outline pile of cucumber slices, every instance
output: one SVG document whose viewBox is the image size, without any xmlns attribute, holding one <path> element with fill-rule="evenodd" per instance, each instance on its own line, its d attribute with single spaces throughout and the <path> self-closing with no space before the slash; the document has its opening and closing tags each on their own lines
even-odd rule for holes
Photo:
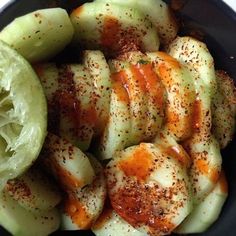
<svg viewBox="0 0 236 236">
<path fill-rule="evenodd" d="M 26 236 L 46 236 L 57 230 L 91 230 L 96 236 L 137 236 L 200 233 L 205 231 L 217 220 L 228 194 L 227 182 L 222 165 L 221 149 L 225 148 L 232 139 L 235 131 L 236 103 L 236 90 L 231 78 L 225 71 L 215 70 L 213 57 L 204 43 L 189 36 L 178 37 L 178 23 L 167 4 L 161 0 L 98 0 L 80 5 L 70 13 L 61 8 L 41 9 L 15 19 L 0 32 L 0 225 L 13 235 Z M 73 62 L 58 62 L 54 58 L 67 48 L 74 49 L 73 55 L 77 55 Z"/>
</svg>

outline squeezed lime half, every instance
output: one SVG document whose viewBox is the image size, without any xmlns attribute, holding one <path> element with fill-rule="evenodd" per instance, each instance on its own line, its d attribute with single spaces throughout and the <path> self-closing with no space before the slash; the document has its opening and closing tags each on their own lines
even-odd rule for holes
<svg viewBox="0 0 236 236">
<path fill-rule="evenodd" d="M 47 123 L 47 109 L 45 96 L 42 87 L 38 78 L 31 66 L 26 60 L 13 49 L 0 40 L 0 190 L 3 188 L 7 180 L 16 177 L 25 171 L 34 161 L 37 158 L 40 151 L 46 135 Z"/>
</svg>

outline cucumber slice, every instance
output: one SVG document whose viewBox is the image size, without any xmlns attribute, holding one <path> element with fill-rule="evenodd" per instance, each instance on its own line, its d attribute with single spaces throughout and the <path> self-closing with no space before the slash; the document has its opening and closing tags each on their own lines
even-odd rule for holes
<svg viewBox="0 0 236 236">
<path fill-rule="evenodd" d="M 184 144 L 184 146 L 188 152 L 193 162 L 190 171 L 190 179 L 192 186 L 194 195 L 193 196 L 193 200 L 196 205 L 201 201 L 211 192 L 219 178 L 221 170 L 222 160 L 222 156 L 221 156 L 219 144 L 216 139 L 212 135 L 202 140 L 197 136 L 194 136 Z"/>
<path fill-rule="evenodd" d="M 5 187 L 5 191 L 15 200 L 17 201 L 19 205 L 26 209 L 27 211 L 31 211 L 37 213 L 43 211 L 47 211 L 53 209 L 61 200 L 61 196 L 59 190 L 55 187 L 54 183 L 37 168 L 32 166 L 26 173 L 19 177 L 15 179 L 8 181 Z"/>
<path fill-rule="evenodd" d="M 211 102 L 214 98 L 217 90 L 217 85 L 214 66 L 214 62 L 213 58 L 210 53 L 205 44 L 193 38 L 185 36 L 187 37 L 179 37 L 174 40 L 170 45 L 168 51 L 170 55 L 177 59 L 181 63 L 187 67 L 194 81 L 197 94 L 197 98 L 195 106 L 196 113 L 194 123 L 195 121 L 195 128 L 199 134 L 197 135 L 204 137 L 208 136 L 211 132 L 212 119 L 211 112 Z"/>
<path fill-rule="evenodd" d="M 133 145 L 138 144 L 142 141 L 146 141 L 147 137 L 145 137 L 146 127 L 146 123 L 142 121 L 146 119 L 148 111 L 147 102 L 147 95 L 146 86 L 145 82 L 144 77 L 136 68 L 136 67 L 125 61 L 119 60 L 112 60 L 108 63 L 113 64 L 111 65 L 115 70 L 115 71 L 122 74 L 121 78 L 123 86 L 127 91 L 129 98 L 130 111 L 131 123 L 131 131 L 129 141 L 129 145 Z"/>
<path fill-rule="evenodd" d="M 27 168 L 31 166 L 33 161 L 37 158 L 40 151 L 46 135 L 47 113 L 46 101 L 41 84 L 37 76 L 27 61 L 14 50 L 12 49 L 0 40 L 0 115 L 1 119 L 0 128 L 0 152 L 1 156 L 0 165 L 0 190 L 3 188 L 8 179 L 12 179 L 23 173 Z"/>
<path fill-rule="evenodd" d="M 182 234 L 197 233 L 201 233 L 205 231 L 218 219 L 219 215 L 228 195 L 227 184 L 227 182 L 223 172 L 222 172 L 221 176 L 216 185 L 214 188 L 205 199 L 196 206 L 190 214 L 181 224 L 175 231 L 177 233 Z"/>
<path fill-rule="evenodd" d="M 157 29 L 160 39 L 161 42 L 167 45 L 168 44 L 176 37 L 178 31 L 178 27 L 177 22 L 173 15 L 168 6 L 164 1 L 160 0 L 147 0 L 143 1 L 137 0 L 95 0 L 98 2 L 115 3 L 124 6 L 137 9 L 145 15 L 147 19 L 149 19 Z"/>
<path fill-rule="evenodd" d="M 172 133 L 171 133 L 165 128 L 162 130 L 161 130 L 155 138 L 153 143 L 163 150 L 161 151 L 164 152 L 168 155 L 172 156 L 174 158 L 181 164 L 183 168 L 185 168 L 189 169 L 192 163 L 192 161 L 190 157 L 183 147 L 183 146 L 177 143 L 175 137 L 173 137 Z"/>
<path fill-rule="evenodd" d="M 85 48 L 94 49 L 100 49 L 110 55 L 116 55 L 122 52 L 138 49 L 144 51 L 156 51 L 159 47 L 159 40 L 157 32 L 150 21 L 145 18 L 145 16 L 135 9 L 122 6 L 117 4 L 93 2 L 84 4 L 73 11 L 70 17 L 75 29 L 74 42 L 79 43 Z"/>
<path fill-rule="evenodd" d="M 115 211 L 111 209 L 111 210 L 108 215 L 106 211 L 104 211 L 104 216 L 103 213 L 92 228 L 93 233 L 97 236 L 122 236 L 126 235 L 131 236 L 147 236 L 148 234 L 139 231 L 122 219 L 119 215 L 115 213 Z"/>
<path fill-rule="evenodd" d="M 55 63 L 46 63 L 44 64 L 36 64 L 35 63 L 34 68 L 40 80 L 43 87 L 44 93 L 46 95 L 48 107 L 48 131 L 53 132 L 51 133 L 59 134 L 58 129 L 59 131 L 59 122 L 60 110 L 58 100 L 59 80 L 59 71 Z"/>
<path fill-rule="evenodd" d="M 218 141 L 222 149 L 226 147 L 229 142 L 233 139 L 233 135 L 235 130 L 236 105 L 235 99 L 236 97 L 236 89 L 233 80 L 228 76 L 226 72 L 222 71 L 216 71 L 216 76 L 218 87 L 217 93 L 212 102 L 212 131 L 214 135 Z"/>
<path fill-rule="evenodd" d="M 49 211 L 43 211 L 42 213 L 34 214 L 26 210 L 22 207 L 6 193 L 4 191 L 0 193 L 0 225 L 4 227 L 7 230 L 13 235 L 18 236 L 33 236 L 31 235 L 40 236 L 45 236 L 50 234 L 58 229 L 60 224 L 60 218 L 58 210 L 55 208 Z"/>
<path fill-rule="evenodd" d="M 99 155 L 101 159 L 108 159 L 112 158 L 115 152 L 119 150 L 122 150 L 128 146 L 130 141 L 131 125 L 130 109 L 129 98 L 128 94 L 122 84 L 122 79 L 123 73 L 113 73 L 112 76 L 112 81 L 113 81 L 112 85 L 110 105 L 110 110 L 109 119 L 107 125 L 103 134 L 100 141 L 98 149 Z"/>
<path fill-rule="evenodd" d="M 55 63 L 46 63 L 44 64 L 37 64 L 33 65 L 33 67 L 38 76 L 43 87 L 44 91 L 45 94 L 49 104 L 51 104 L 53 101 L 54 97 L 56 93 L 59 88 L 58 80 L 59 76 L 59 72 L 57 67 Z"/>
<path fill-rule="evenodd" d="M 74 30 L 67 13 L 64 9 L 58 8 L 52 8 L 46 9 L 38 10 L 17 18 L 3 29 L 0 33 L 0 39 L 7 43 L 16 50 L 30 62 L 42 61 L 50 58 L 55 55 L 63 49 L 71 40 L 73 36 Z"/>
<path fill-rule="evenodd" d="M 92 183 L 94 176 L 94 171 L 86 155 L 82 151 L 65 140 L 60 138 L 55 135 L 49 133 L 46 139 L 43 150 L 41 154 L 41 160 L 47 169 L 49 173 L 53 175 L 59 182 L 62 187 L 66 190 L 76 190 L 77 188 L 81 188 L 86 185 Z"/>
<path fill-rule="evenodd" d="M 75 192 L 69 192 L 67 198 L 65 199 L 62 211 L 62 219 L 61 228 L 64 230 L 76 230 L 89 229 L 99 216 L 102 212 L 106 196 L 106 183 L 104 174 L 103 169 L 101 165 L 95 158 L 88 154 L 89 155 L 89 159 L 95 171 L 96 176 L 92 183 L 86 186 L 81 189 L 77 189 Z"/>
<path fill-rule="evenodd" d="M 221 157 L 219 144 L 211 134 L 212 119 L 211 108 L 211 101 L 213 100 L 217 90 L 217 85 L 214 66 L 214 61 L 205 44 L 191 37 L 179 37 L 173 41 L 169 47 L 168 52 L 175 58 L 187 67 L 194 81 L 197 94 L 197 98 L 194 107 L 194 132 L 191 138 L 184 144 L 193 161 L 193 164 L 191 170 L 191 178 L 193 186 L 194 196 L 194 202 L 197 203 L 203 199 L 213 188 L 218 179 L 221 169 L 222 157 Z"/>
<path fill-rule="evenodd" d="M 95 107 L 96 103 L 93 86 L 93 78 L 88 69 L 83 65 L 75 64 L 73 65 L 67 65 L 67 69 L 73 74 L 73 82 L 74 82 L 76 98 L 79 104 L 79 109 L 77 131 L 78 129 L 77 136 L 77 145 L 82 151 L 86 151 L 89 147 L 94 134 L 94 128 L 96 124 L 97 120 L 97 113 Z"/>
<path fill-rule="evenodd" d="M 194 116 L 194 106 L 196 95 L 194 83 L 190 73 L 189 74 L 188 70 L 175 59 L 167 54 L 163 52 L 157 52 L 153 53 L 147 53 L 147 55 L 153 63 L 155 70 L 164 85 L 167 92 L 166 118 L 166 123 L 165 125 L 169 132 L 173 134 L 177 141 L 182 141 L 188 138 L 192 135 L 193 127 L 192 121 Z"/>
<path fill-rule="evenodd" d="M 88 50 L 84 52 L 83 62 L 88 69 L 93 78 L 93 88 L 96 100 L 96 106 L 95 106 L 98 117 L 98 119 L 97 123 L 95 127 L 95 131 L 96 135 L 98 135 L 102 133 L 108 120 L 109 114 L 110 101 L 111 89 L 111 75 L 110 70 L 103 53 L 100 51 L 94 51 Z"/>
<path fill-rule="evenodd" d="M 106 168 L 107 183 L 109 196 L 111 201 L 111 205 L 120 216 L 134 227 L 144 233 L 157 235 L 168 234 L 181 223 L 186 216 L 192 211 L 192 203 L 191 188 L 186 169 L 172 156 L 162 151 L 157 145 L 146 143 L 141 143 L 140 145 L 131 147 L 116 153 L 114 159 L 110 161 Z"/>
<path fill-rule="evenodd" d="M 141 95 L 138 96 L 143 96 L 144 99 L 146 99 L 147 109 L 145 120 L 146 120 L 145 129 L 145 134 L 143 137 L 142 141 L 151 141 L 156 135 L 161 128 L 163 123 L 164 115 L 164 103 L 166 98 L 166 94 L 165 89 L 162 83 L 159 78 L 156 74 L 152 65 L 148 57 L 144 54 L 138 51 L 133 51 L 120 55 L 117 61 L 112 59 L 114 66 L 110 65 L 115 68 L 115 66 L 118 70 L 122 70 L 125 66 L 125 63 L 128 62 L 131 64 L 132 71 L 134 78 L 138 77 L 144 81 L 145 85 L 145 96 Z M 122 65 L 124 67 L 121 69 Z"/>
</svg>

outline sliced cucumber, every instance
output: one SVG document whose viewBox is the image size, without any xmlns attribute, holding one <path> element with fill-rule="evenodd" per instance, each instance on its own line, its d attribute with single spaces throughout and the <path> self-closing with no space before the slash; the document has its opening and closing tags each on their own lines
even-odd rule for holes
<svg viewBox="0 0 236 236">
<path fill-rule="evenodd" d="M 96 102 L 94 93 L 93 84 L 93 78 L 88 69 L 83 65 L 75 64 L 73 65 L 67 65 L 67 69 L 73 74 L 73 81 L 75 86 L 76 98 L 79 104 L 79 114 L 78 120 L 77 145 L 82 151 L 86 151 L 89 147 L 94 134 L 94 128 L 97 122 Z"/>
<path fill-rule="evenodd" d="M 137 9 L 143 13 L 153 24 L 156 27 L 160 37 L 160 41 L 165 44 L 169 43 L 175 38 L 177 34 L 178 28 L 177 22 L 170 10 L 168 6 L 164 1 L 160 0 L 147 0 L 143 1 L 137 0 L 95 0 L 98 2 L 116 3 L 124 6 Z"/>
<path fill-rule="evenodd" d="M 58 134 L 59 132 L 59 124 L 60 110 L 58 100 L 59 80 L 59 70 L 56 65 L 55 63 L 45 63 L 43 64 L 36 64 L 35 63 L 34 68 L 40 80 L 43 87 L 44 93 L 46 95 L 48 107 L 48 131 Z"/>
<path fill-rule="evenodd" d="M 170 133 L 168 129 L 165 128 L 159 132 L 155 138 L 153 143 L 163 150 L 161 151 L 164 152 L 168 155 L 170 155 L 174 158 L 181 164 L 183 168 L 185 168 L 189 169 L 192 163 L 192 161 L 190 157 L 186 151 L 183 147 L 183 146 L 176 142 L 176 140 L 174 136 Z"/>
<path fill-rule="evenodd" d="M 175 231 L 175 232 L 180 234 L 199 233 L 205 232 L 218 218 L 220 214 L 222 207 L 225 202 L 228 195 L 227 186 L 227 182 L 223 173 L 222 173 L 220 178 L 214 188 L 205 199 L 196 206 L 190 214 L 181 224 Z"/>
<path fill-rule="evenodd" d="M 89 229 L 99 216 L 102 212 L 106 196 L 106 183 L 104 174 L 103 169 L 101 165 L 95 158 L 88 154 L 92 166 L 93 166 L 96 175 L 94 181 L 90 184 L 86 186 L 81 189 L 77 189 L 74 193 L 70 192 L 64 203 L 62 211 L 62 219 L 61 228 L 64 230 L 76 230 Z"/>
<path fill-rule="evenodd" d="M 216 95 L 212 101 L 212 131 L 219 143 L 222 149 L 226 147 L 229 142 L 233 139 L 233 135 L 235 130 L 236 104 L 235 100 L 236 96 L 236 89 L 233 80 L 228 76 L 226 72 L 222 71 L 216 71 L 216 76 L 218 88 Z"/>
<path fill-rule="evenodd" d="M 214 60 L 205 44 L 189 36 L 183 37 L 177 37 L 170 45 L 168 50 L 169 54 L 188 67 L 190 72 L 196 81 L 196 87 L 198 92 L 204 84 L 206 88 L 208 93 L 211 98 L 214 96 L 217 88 L 217 84 L 216 79 L 214 65 Z"/>
<path fill-rule="evenodd" d="M 110 110 L 109 119 L 107 125 L 103 134 L 100 141 L 99 148 L 99 155 L 101 159 L 108 159 L 112 158 L 115 152 L 119 150 L 122 150 L 128 146 L 130 141 L 131 123 L 129 97 L 127 92 L 123 86 L 121 81 L 122 77 L 122 73 L 116 73 L 111 76 L 113 81 L 112 86 L 110 105 Z"/>
<path fill-rule="evenodd" d="M 64 9 L 58 8 L 52 8 L 46 9 L 38 10 L 17 18 L 3 29 L 0 33 L 0 39 L 7 43 L 16 50 L 22 55 L 30 62 L 42 61 L 50 58 L 55 55 L 65 47 L 71 40 L 73 36 L 74 30 L 67 13 Z"/>
<path fill-rule="evenodd" d="M 116 153 L 113 160 L 110 161 L 106 168 L 108 191 L 112 207 L 120 216 L 134 227 L 142 232 L 156 234 L 156 235 L 169 234 L 175 227 L 179 225 L 192 210 L 192 200 L 190 184 L 186 169 L 172 156 L 164 152 L 157 145 L 146 143 L 141 143 L 140 145 L 131 147 Z"/>
<path fill-rule="evenodd" d="M 0 225 L 4 227 L 7 230 L 13 235 L 18 236 L 46 236 L 50 234 L 58 229 L 60 224 L 60 218 L 58 210 L 55 208 L 49 211 L 44 211 L 38 214 L 34 214 L 28 211 L 22 207 L 5 192 L 4 191 L 0 193 Z"/>
<path fill-rule="evenodd" d="M 37 74 L 38 75 L 42 85 L 49 104 L 51 104 L 53 101 L 55 94 L 59 88 L 58 80 L 59 78 L 59 71 L 55 63 L 47 63 L 43 64 L 36 64 L 35 63 L 34 68 Z"/>
<path fill-rule="evenodd" d="M 146 127 L 146 123 L 142 121 L 146 119 L 148 111 L 147 102 L 148 98 L 147 97 L 146 85 L 145 82 L 144 77 L 136 68 L 126 61 L 120 60 L 111 60 L 109 63 L 114 70 L 122 75 L 121 79 L 123 87 L 127 90 L 129 98 L 130 111 L 131 123 L 131 131 L 129 141 L 129 145 L 133 145 L 138 144 L 142 141 L 145 141 L 147 137 L 145 137 Z"/>
<path fill-rule="evenodd" d="M 115 213 L 115 211 L 111 209 L 111 211 L 109 215 L 101 215 L 101 220 L 100 217 L 92 228 L 93 233 L 97 236 L 125 236 L 145 236 L 149 235 L 145 233 L 139 231 L 122 219 L 119 215 Z"/>
<path fill-rule="evenodd" d="M 89 184 L 93 181 L 94 175 L 94 171 L 86 155 L 78 148 L 74 146 L 64 139 L 59 138 L 55 135 L 49 133 L 46 139 L 43 150 L 41 154 L 41 160 L 49 172 L 58 180 L 62 187 L 66 190 L 75 190 Z"/>
<path fill-rule="evenodd" d="M 220 175 L 222 162 L 222 158 L 219 145 L 216 139 L 212 135 L 208 138 L 201 140 L 198 135 L 194 135 L 192 138 L 185 143 L 186 150 L 187 150 L 193 162 L 189 173 L 194 195 L 193 194 L 194 203 L 197 204 L 205 198 L 212 190 L 217 182 Z"/>
<path fill-rule="evenodd" d="M 166 94 L 165 89 L 162 83 L 159 78 L 156 74 L 149 58 L 144 54 L 139 51 L 132 51 L 119 56 L 119 60 L 112 60 L 110 64 L 113 68 L 117 70 L 121 70 L 126 67 L 124 63 L 130 63 L 131 71 L 134 78 L 139 77 L 145 84 L 145 97 L 143 94 L 144 90 L 139 96 L 143 96 L 143 99 L 146 99 L 147 109 L 145 118 L 146 122 L 145 127 L 145 133 L 143 137 L 142 141 L 151 141 L 156 135 L 162 126 L 163 123 Z M 111 65 L 113 61 L 114 65 Z"/>
<path fill-rule="evenodd" d="M 134 8 L 130 8 L 116 4 L 99 2 L 93 2 L 84 4 L 73 11 L 70 17 L 75 29 L 74 41 L 81 44 L 83 47 L 93 49 L 101 49 L 111 55 L 116 55 L 122 52 L 137 49 L 144 51 L 156 51 L 159 47 L 159 40 L 157 32 L 150 21 L 146 19 L 144 15 Z"/>
<path fill-rule="evenodd" d="M 164 85 L 167 92 L 166 122 L 166 127 L 174 136 L 179 142 L 188 138 L 192 135 L 193 120 L 194 112 L 194 103 L 196 98 L 196 94 L 193 79 L 187 69 L 182 65 L 175 59 L 167 54 L 163 52 L 157 52 L 153 53 L 147 53 L 147 55 L 153 63 L 155 70 Z"/>
<path fill-rule="evenodd" d="M 208 136 L 211 132 L 212 119 L 211 114 L 211 102 L 215 95 L 217 89 L 217 85 L 214 66 L 214 62 L 213 58 L 210 53 L 205 44 L 193 38 L 185 36 L 187 37 L 179 37 L 174 40 L 170 45 L 168 51 L 170 55 L 177 59 L 181 63 L 187 67 L 194 81 L 197 94 L 197 98 L 195 106 L 196 112 L 195 122 L 194 126 L 198 133 L 198 136 Z"/>
<path fill-rule="evenodd" d="M 85 65 L 88 69 L 93 78 L 93 88 L 96 100 L 96 106 L 95 106 L 98 117 L 98 120 L 95 129 L 96 134 L 98 135 L 102 133 L 106 124 L 108 120 L 109 114 L 110 101 L 111 89 L 111 77 L 110 70 L 103 53 L 100 51 L 94 51 L 88 50 L 84 52 L 84 56 L 83 60 Z"/>
<path fill-rule="evenodd" d="M 31 169 L 21 176 L 15 179 L 8 181 L 5 187 L 5 191 L 24 208 L 29 211 L 35 212 L 36 213 L 53 209 L 61 200 L 61 195 L 58 189 L 52 184 L 56 184 L 51 181 L 37 168 L 31 166 Z"/>
</svg>

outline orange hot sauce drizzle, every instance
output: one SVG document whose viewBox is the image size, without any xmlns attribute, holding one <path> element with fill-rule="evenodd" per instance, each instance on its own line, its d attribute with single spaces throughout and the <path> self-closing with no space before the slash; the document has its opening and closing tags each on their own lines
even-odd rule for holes
<svg viewBox="0 0 236 236">
<path fill-rule="evenodd" d="M 193 117 L 192 115 L 193 119 L 192 124 L 194 132 L 195 131 L 196 131 L 200 129 L 201 127 L 201 112 L 202 106 L 201 102 L 199 98 L 196 98 L 195 102 L 194 102 Z"/>
<path fill-rule="evenodd" d="M 120 71 L 120 72 L 113 73 L 111 76 L 112 82 L 112 88 L 118 96 L 121 102 L 122 101 L 126 103 L 130 103 L 129 102 L 128 85 L 126 83 L 127 77 L 124 71 Z"/>
<path fill-rule="evenodd" d="M 149 93 L 149 94 L 154 95 L 153 98 L 154 104 L 158 107 L 163 107 L 164 103 L 164 98 L 163 100 L 164 94 L 164 88 L 161 84 L 160 79 L 154 71 L 151 63 L 147 63 L 149 64 L 140 64 L 136 65 L 137 68 L 143 76 L 146 83 L 146 88 Z"/>
<path fill-rule="evenodd" d="M 141 145 L 130 157 L 125 160 L 121 161 L 119 164 L 119 168 L 124 172 L 126 176 L 133 176 L 137 178 L 137 180 L 143 181 L 147 180 L 146 179 L 150 174 L 150 170 L 152 167 L 152 157 L 150 153 L 144 148 Z"/>
<path fill-rule="evenodd" d="M 83 181 L 76 178 L 70 172 L 66 170 L 62 167 L 55 161 L 49 157 L 44 159 L 44 163 L 57 177 L 57 178 L 60 182 L 60 183 L 65 190 L 69 189 L 73 189 L 78 188 L 84 185 Z"/>
<path fill-rule="evenodd" d="M 143 75 L 140 71 L 138 67 L 134 65 L 130 65 L 130 69 L 136 83 L 143 93 L 146 93 L 147 92 L 146 83 Z"/>
<path fill-rule="evenodd" d="M 168 155 L 174 158 L 180 162 L 183 166 L 189 168 L 191 164 L 191 159 L 184 149 L 183 150 L 182 146 L 170 146 L 166 148 L 164 148 L 164 152 Z"/>
<path fill-rule="evenodd" d="M 195 165 L 197 169 L 198 170 L 203 174 L 209 177 L 210 180 L 214 183 L 216 183 L 218 181 L 220 174 L 216 168 L 212 167 L 210 167 L 207 161 L 200 159 L 195 161 Z"/>
<path fill-rule="evenodd" d="M 64 210 L 67 215 L 71 218 L 72 222 L 78 226 L 79 228 L 83 230 L 90 229 L 92 224 L 92 220 L 90 216 L 83 205 L 82 205 L 76 197 L 71 194 L 68 194 L 67 198 L 65 201 L 64 206 Z"/>
</svg>

